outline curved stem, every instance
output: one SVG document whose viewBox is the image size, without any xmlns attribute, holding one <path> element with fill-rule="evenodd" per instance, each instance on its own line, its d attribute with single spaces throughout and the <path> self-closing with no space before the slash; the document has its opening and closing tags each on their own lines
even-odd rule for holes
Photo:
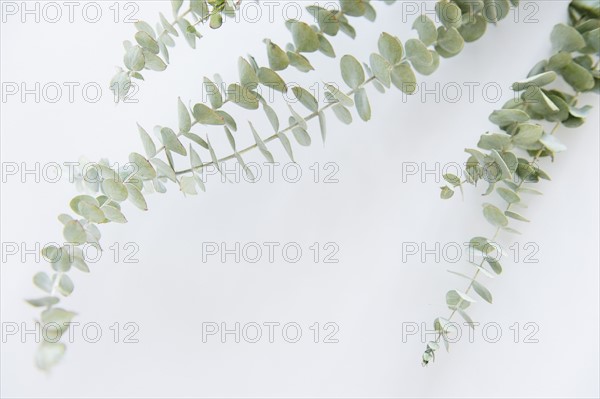
<svg viewBox="0 0 600 399">
<path fill-rule="evenodd" d="M 478 269 L 475 273 L 471 279 L 470 283 L 465 291 L 465 295 L 469 293 L 478 277 L 485 261 L 485 256 L 478 266 Z M 543 153 L 544 149 L 540 149 L 532 159 L 531 164 L 535 164 L 539 159 Z M 559 120 L 555 125 L 551 131 L 549 135 L 554 135 L 562 123 Z M 577 92 L 571 101 L 569 105 L 574 105 L 578 98 L 581 93 Z M 490 241 L 493 242 L 497 237 L 501 229 L 502 228 L 498 227 L 494 235 Z M 453 317 L 457 311 L 457 309 L 454 309 L 446 320 L 450 321 Z M 517 189 L 521 188 L 526 181 L 522 178 L 517 187 Z M 438 334 L 435 340 L 437 344 L 442 336 L 442 332 L 438 332 Z M 510 203 L 506 208 L 505 212 L 510 210 L 513 204 L 514 203 Z"/>
<path fill-rule="evenodd" d="M 270 136 L 263 140 L 266 143 L 275 140 L 279 135 L 287 132 L 298 126 L 297 122 L 290 125 L 284 129 Z M 306 121 L 313 119 L 320 113 L 338 103 L 339 102 L 331 102 L 303 118 Z M 203 164 L 194 168 L 190 168 L 179 171 L 175 171 L 176 175 L 180 175 L 188 173 L 213 165 L 215 163 L 211 161 Z M 351 96 L 358 90 L 374 80 L 374 75 L 368 79 L 356 89 L 352 90 L 345 95 Z M 256 143 L 236 152 L 239 154 L 244 154 L 258 147 Z M 217 161 L 219 163 L 234 159 L 237 155 L 234 153 L 222 158 Z"/>
</svg>

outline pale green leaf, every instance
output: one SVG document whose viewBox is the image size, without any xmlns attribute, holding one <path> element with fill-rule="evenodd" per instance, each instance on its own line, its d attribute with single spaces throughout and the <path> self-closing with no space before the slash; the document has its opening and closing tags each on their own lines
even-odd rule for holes
<svg viewBox="0 0 600 399">
<path fill-rule="evenodd" d="M 238 105 L 246 109 L 253 110 L 258 109 L 259 105 L 259 101 L 257 95 L 253 92 L 243 87 L 238 84 L 231 84 L 228 88 L 227 92 L 229 100 Z"/>
<path fill-rule="evenodd" d="M 166 148 L 167 149 L 183 156 L 187 156 L 187 151 L 177 136 L 171 128 L 163 127 L 160 131 L 163 143 Z"/>
<path fill-rule="evenodd" d="M 357 111 L 359 115 L 363 121 L 369 121 L 371 118 L 371 109 L 367 94 L 364 88 L 361 88 L 356 91 L 354 98 L 355 103 Z"/>
<path fill-rule="evenodd" d="M 316 32 L 307 24 L 303 22 L 294 22 L 291 27 L 293 39 L 297 52 L 314 52 L 318 50 L 320 46 L 319 38 Z"/>
<path fill-rule="evenodd" d="M 136 166 L 136 170 L 135 174 L 144 180 L 150 180 L 156 178 L 156 172 L 148 160 L 141 155 L 137 153 L 131 153 L 129 156 L 129 162 Z"/>
<path fill-rule="evenodd" d="M 101 184 L 103 192 L 111 199 L 118 202 L 126 200 L 128 195 L 127 190 L 124 184 L 120 181 L 113 179 L 105 179 Z"/>
<path fill-rule="evenodd" d="M 395 66 L 392 70 L 391 77 L 392 82 L 394 85 L 396 87 L 406 94 L 413 94 L 416 90 L 417 86 L 416 82 L 416 77 L 413 71 L 409 65 L 404 63 Z"/>
<path fill-rule="evenodd" d="M 420 40 L 427 46 L 431 46 L 437 39 L 437 30 L 434 22 L 430 18 L 423 14 L 418 17 L 413 24 L 412 28 L 417 30 Z"/>
<path fill-rule="evenodd" d="M 224 118 L 215 111 L 209 107 L 201 103 L 199 103 L 193 106 L 193 115 L 196 121 L 201 124 L 206 125 L 224 125 L 225 123 Z"/>
<path fill-rule="evenodd" d="M 47 296 L 48 297 L 44 297 L 35 299 L 30 299 L 26 301 L 31 305 L 35 307 L 47 307 L 52 306 L 60 302 L 59 298 L 55 297 Z"/>
<path fill-rule="evenodd" d="M 530 221 L 521 215 L 515 212 L 509 211 L 505 211 L 505 215 L 510 218 L 524 222 L 530 222 Z"/>
<path fill-rule="evenodd" d="M 238 68 L 240 79 L 241 86 L 247 89 L 252 90 L 256 89 L 259 81 L 255 71 L 249 63 L 243 57 L 239 57 L 238 62 Z"/>
<path fill-rule="evenodd" d="M 79 244 L 86 242 L 86 232 L 82 225 L 77 221 L 73 220 L 66 223 L 63 230 L 63 235 L 66 241 L 67 242 Z"/>
<path fill-rule="evenodd" d="M 497 227 L 504 227 L 508 225 L 508 221 L 506 217 L 502 211 L 493 205 L 488 204 L 484 206 L 483 211 L 484 216 L 489 223 Z"/>
<path fill-rule="evenodd" d="M 156 155 L 156 148 L 155 144 L 149 134 L 138 124 L 138 130 L 144 149 L 145 152 L 148 157 L 152 157 Z"/>
<path fill-rule="evenodd" d="M 562 51 L 567 52 L 573 52 L 585 47 L 586 43 L 582 35 L 573 27 L 561 23 L 556 25 L 552 31 L 551 36 L 551 40 L 554 50 L 558 52 Z"/>
<path fill-rule="evenodd" d="M 146 212 L 148 209 L 147 203 L 141 191 L 136 187 L 130 184 L 126 184 L 128 192 L 128 197 L 129 201 L 133 203 L 136 207 Z"/>
<path fill-rule="evenodd" d="M 374 53 L 370 57 L 370 64 L 374 75 L 385 87 L 389 88 L 391 84 L 391 65 L 385 58 L 378 54 Z"/>
<path fill-rule="evenodd" d="M 365 75 L 364 70 L 361 64 L 352 55 L 346 55 L 341 58 L 340 65 L 343 80 L 350 88 L 355 89 L 359 87 L 364 83 L 365 79 Z"/>
<path fill-rule="evenodd" d="M 384 32 L 380 36 L 378 43 L 379 52 L 391 65 L 395 65 L 399 63 L 402 59 L 404 52 L 402 44 L 398 38 Z"/>
<path fill-rule="evenodd" d="M 354 101 L 344 93 L 341 91 L 335 86 L 331 84 L 326 83 L 325 86 L 331 93 L 343 106 L 348 107 L 353 107 L 354 105 Z"/>
<path fill-rule="evenodd" d="M 297 100 L 308 109 L 312 112 L 316 112 L 318 109 L 318 103 L 315 97 L 311 93 L 299 86 L 292 87 L 292 91 Z"/>
<path fill-rule="evenodd" d="M 53 283 L 50 277 L 44 272 L 39 272 L 34 275 L 33 280 L 35 286 L 36 286 L 45 292 L 50 293 L 51 293 L 52 289 Z"/>
<path fill-rule="evenodd" d="M 38 348 L 36 352 L 35 357 L 36 366 L 40 369 L 44 371 L 50 370 L 54 366 L 59 363 L 64 355 L 66 348 L 65 344 L 61 342 L 53 343 L 54 342 L 43 341 Z"/>
<path fill-rule="evenodd" d="M 352 116 L 348 109 L 345 107 L 340 103 L 336 104 L 332 107 L 334 113 L 339 120 L 345 124 L 351 124 L 352 122 Z"/>
<path fill-rule="evenodd" d="M 191 128 L 192 124 L 190 116 L 186 106 L 185 106 L 181 100 L 181 98 L 178 98 L 178 106 L 179 126 L 180 132 L 185 133 L 189 132 Z"/>
<path fill-rule="evenodd" d="M 257 146 L 260 151 L 265 158 L 269 163 L 274 163 L 274 159 L 273 156 L 266 146 L 265 144 L 256 131 L 254 127 L 250 121 L 249 123 L 250 127 L 255 140 Z"/>
<path fill-rule="evenodd" d="M 57 287 L 59 292 L 64 296 L 68 296 L 72 293 L 74 289 L 74 285 L 73 282 L 68 275 L 64 274 L 62 274 L 59 281 L 58 287 Z"/>
<path fill-rule="evenodd" d="M 258 71 L 258 78 L 261 84 L 265 86 L 281 92 L 286 94 L 287 90 L 287 86 L 284 80 L 275 72 L 269 68 L 261 67 Z"/>
<path fill-rule="evenodd" d="M 123 214 L 118 208 L 108 205 L 102 208 L 106 218 L 112 222 L 119 223 L 125 223 L 128 221 L 127 220 Z"/>
<path fill-rule="evenodd" d="M 475 292 L 483 299 L 487 302 L 491 304 L 493 301 L 492 295 L 488 289 L 476 280 L 472 280 L 472 286 Z"/>
<path fill-rule="evenodd" d="M 276 71 L 278 71 L 286 69 L 290 63 L 290 59 L 284 50 L 283 50 L 277 45 L 273 43 L 267 39 L 265 42 L 267 46 L 267 52 L 269 63 L 270 68 Z"/>
</svg>

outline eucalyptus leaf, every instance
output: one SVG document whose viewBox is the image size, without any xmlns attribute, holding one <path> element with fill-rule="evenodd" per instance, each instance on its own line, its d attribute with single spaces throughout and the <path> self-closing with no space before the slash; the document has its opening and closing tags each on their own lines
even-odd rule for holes
<svg viewBox="0 0 600 399">
<path fill-rule="evenodd" d="M 428 76 L 435 72 L 439 68 L 440 62 L 440 57 L 437 52 L 433 50 L 429 50 L 432 57 L 432 62 L 429 64 L 420 64 L 419 62 L 413 61 L 412 64 L 415 70 L 419 73 L 423 75 Z"/>
<path fill-rule="evenodd" d="M 463 38 L 465 42 L 469 43 L 474 42 L 481 38 L 485 33 L 487 29 L 487 22 L 483 16 L 479 14 L 473 15 L 467 13 L 462 15 L 462 23 L 460 27 L 458 27 L 458 31 Z"/>
<path fill-rule="evenodd" d="M 126 185 L 128 192 L 128 197 L 129 201 L 133 203 L 136 207 L 144 211 L 147 211 L 148 209 L 147 203 L 143 195 L 139 189 L 134 186 L 130 184 L 126 184 Z"/>
<path fill-rule="evenodd" d="M 231 84 L 228 88 L 227 92 L 229 100 L 245 109 L 254 110 L 259 108 L 259 102 L 257 94 L 238 84 Z"/>
<path fill-rule="evenodd" d="M 529 115 L 525 112 L 521 110 L 515 109 L 503 109 L 501 110 L 496 110 L 490 115 L 489 120 L 493 123 L 501 127 L 509 125 L 513 123 L 519 123 L 528 121 L 530 119 Z"/>
<path fill-rule="evenodd" d="M 206 76 L 204 79 L 204 87 L 209 100 L 213 109 L 219 109 L 223 104 L 223 98 L 221 93 L 218 87 L 209 79 Z"/>
<path fill-rule="evenodd" d="M 552 71 L 548 71 L 530 77 L 525 80 L 513 83 L 512 88 L 515 91 L 521 91 L 526 89 L 531 86 L 543 87 L 555 81 L 557 76 L 556 72 Z"/>
<path fill-rule="evenodd" d="M 558 51 L 573 52 L 585 47 L 586 43 L 582 35 L 573 27 L 563 24 L 557 24 L 553 29 L 551 35 L 551 40 L 554 50 Z"/>
<path fill-rule="evenodd" d="M 45 371 L 49 370 L 54 366 L 59 363 L 63 356 L 66 350 L 65 344 L 61 342 L 53 343 L 54 342 L 43 341 L 38 348 L 36 352 L 35 357 L 36 366 L 41 370 Z"/>
<path fill-rule="evenodd" d="M 59 292 L 64 296 L 68 296 L 72 293 L 74 289 L 74 285 L 73 282 L 68 275 L 64 274 L 63 273 L 60 277 L 58 287 Z"/>
<path fill-rule="evenodd" d="M 365 88 L 361 88 L 356 91 L 354 97 L 354 101 L 356 105 L 357 112 L 363 121 L 369 121 L 371 118 L 371 108 Z"/>
<path fill-rule="evenodd" d="M 27 302 L 31 305 L 35 307 L 47 307 L 52 306 L 60 302 L 59 298 L 51 296 L 47 296 L 40 298 L 27 300 Z"/>
<path fill-rule="evenodd" d="M 47 293 L 51 293 L 52 289 L 53 283 L 50 277 L 44 272 L 39 272 L 34 275 L 33 279 L 34 285 L 41 289 L 42 290 Z"/>
<path fill-rule="evenodd" d="M 380 36 L 378 43 L 379 52 L 391 65 L 395 65 L 401 62 L 404 52 L 402 44 L 398 38 L 384 32 Z"/>
<path fill-rule="evenodd" d="M 286 93 L 287 91 L 287 86 L 284 80 L 275 72 L 269 68 L 261 67 L 258 71 L 258 78 L 261 84 L 268 87 L 281 92 Z"/>
<path fill-rule="evenodd" d="M 260 151 L 265 158 L 269 163 L 274 163 L 274 158 L 270 151 L 268 149 L 265 144 L 256 131 L 254 127 L 250 121 L 249 123 L 250 127 L 257 146 Z"/>
<path fill-rule="evenodd" d="M 424 43 L 417 39 L 410 39 L 405 42 L 405 47 L 407 59 L 411 61 L 414 65 L 415 63 L 424 66 L 431 65 L 433 62 L 433 56 L 427 48 Z"/>
<path fill-rule="evenodd" d="M 113 179 L 105 179 L 102 183 L 102 188 L 104 193 L 111 199 L 118 202 L 126 200 L 128 195 L 127 190 L 124 184 L 120 181 Z"/>
<path fill-rule="evenodd" d="M 166 149 L 167 149 L 183 156 L 187 156 L 187 152 L 185 148 L 182 144 L 178 137 L 171 128 L 163 127 L 160 132 L 161 133 L 162 141 Z"/>
<path fill-rule="evenodd" d="M 318 102 L 314 96 L 308 91 L 299 86 L 292 87 L 292 91 L 297 100 L 309 110 L 312 112 L 316 112 L 318 109 Z"/>
<path fill-rule="evenodd" d="M 378 54 L 374 53 L 370 57 L 370 64 L 374 75 L 385 87 L 389 88 L 391 84 L 391 64 L 382 56 Z"/>
<path fill-rule="evenodd" d="M 508 221 L 506 217 L 502 211 L 493 205 L 488 204 L 484 206 L 483 211 L 484 216 L 488 222 L 497 227 L 505 227 L 508 225 Z"/>
<path fill-rule="evenodd" d="M 276 133 L 279 131 L 280 124 L 279 119 L 276 113 L 271 107 L 266 104 L 263 104 L 263 108 L 271 125 Z"/>
<path fill-rule="evenodd" d="M 437 39 L 437 30 L 434 22 L 424 14 L 418 17 L 413 24 L 412 28 L 417 30 L 420 40 L 427 46 L 433 45 Z"/>
<path fill-rule="evenodd" d="M 364 70 L 361 64 L 352 55 L 346 55 L 341 58 L 340 65 L 343 80 L 350 88 L 355 90 L 363 84 L 365 80 L 365 75 Z"/>
<path fill-rule="evenodd" d="M 206 125 L 224 125 L 225 123 L 224 118 L 217 113 L 216 111 L 205 105 L 201 103 L 199 103 L 193 106 L 193 115 L 196 121 L 201 124 Z"/>
<path fill-rule="evenodd" d="M 314 68 L 306 58 L 302 55 L 298 53 L 288 51 L 287 54 L 290 64 L 296 68 L 300 71 L 305 73 L 314 70 Z"/>
<path fill-rule="evenodd" d="M 125 223 L 128 221 L 127 220 L 123 214 L 118 208 L 108 205 L 102 208 L 103 211 L 106 218 L 112 222 L 119 223 Z"/>
<path fill-rule="evenodd" d="M 491 304 L 493 303 L 493 300 L 492 295 L 488 289 L 476 280 L 472 280 L 472 286 L 475 292 L 483 299 L 487 302 Z"/>
<path fill-rule="evenodd" d="M 292 147 L 290 142 L 286 135 L 283 133 L 278 133 L 277 136 L 279 139 L 286 152 L 292 161 L 293 162 L 295 162 L 294 158 L 293 153 Z"/>
<path fill-rule="evenodd" d="M 157 177 L 165 177 L 174 182 L 177 182 L 176 174 L 172 167 L 160 159 L 158 158 L 153 158 L 149 161 L 155 168 L 157 172 Z"/>
<path fill-rule="evenodd" d="M 351 124 L 352 122 L 352 116 L 351 114 L 346 107 L 345 107 L 340 103 L 333 105 L 332 109 L 334 113 L 339 120 L 345 124 Z"/>
<path fill-rule="evenodd" d="M 240 82 L 243 87 L 250 90 L 255 90 L 258 85 L 259 81 L 255 71 L 249 63 L 243 57 L 239 57 L 238 62 L 238 69 L 240 77 Z"/>
<path fill-rule="evenodd" d="M 449 58 L 454 56 L 461 52 L 464 47 L 464 40 L 456 28 L 452 27 L 448 28 L 442 27 L 438 27 L 438 38 L 437 43 L 435 47 L 441 57 Z"/>
<path fill-rule="evenodd" d="M 508 203 L 510 204 L 519 203 L 521 200 L 519 196 L 513 191 L 505 188 L 500 187 L 496 189 L 497 193 Z"/>
<path fill-rule="evenodd" d="M 190 131 L 192 125 L 190 115 L 186 107 L 181 100 L 181 98 L 178 98 L 178 110 L 179 124 L 179 128 L 181 132 L 186 133 Z"/>
<path fill-rule="evenodd" d="M 335 86 L 331 84 L 327 83 L 326 82 L 325 86 L 331 93 L 340 103 L 346 107 L 350 107 L 354 106 L 354 101 L 344 93 L 341 91 Z"/>
<path fill-rule="evenodd" d="M 141 178 L 141 179 L 148 180 L 154 179 L 156 176 L 156 172 L 148 160 L 141 155 L 137 153 L 131 153 L 129 156 L 129 162 L 136 166 L 136 170 L 135 174 Z"/>
<path fill-rule="evenodd" d="M 320 46 L 319 38 L 316 32 L 307 24 L 303 22 L 294 22 L 291 27 L 292 33 L 293 38 L 295 46 L 298 52 L 314 52 L 318 50 Z"/>
<path fill-rule="evenodd" d="M 138 31 L 135 35 L 135 39 L 140 46 L 144 49 L 154 54 L 159 54 L 159 48 L 158 44 L 155 39 L 151 37 L 148 33 L 142 31 Z"/>
<path fill-rule="evenodd" d="M 462 12 L 460 8 L 454 3 L 450 2 L 437 2 L 435 5 L 437 15 L 441 22 L 447 27 L 451 27 L 456 28 L 460 27 L 462 20 Z"/>
<path fill-rule="evenodd" d="M 144 68 L 145 64 L 145 59 L 143 54 L 143 50 L 137 46 L 132 46 L 126 53 L 124 57 L 124 63 L 127 68 L 132 71 L 140 71 Z"/>
<path fill-rule="evenodd" d="M 87 202 L 80 202 L 78 205 L 78 211 L 77 213 L 81 215 L 88 220 L 95 223 L 102 223 L 106 220 L 104 214 L 101 209 L 97 206 Z"/>
<path fill-rule="evenodd" d="M 283 50 L 277 45 L 273 43 L 267 39 L 265 42 L 267 46 L 267 52 L 269 64 L 270 68 L 274 70 L 274 71 L 278 71 L 286 69 L 290 63 L 290 59 L 284 50 Z"/>
<path fill-rule="evenodd" d="M 148 157 L 152 157 L 156 155 L 156 147 L 152 139 L 148 133 L 138 124 L 138 130 L 144 149 L 145 152 Z"/>
<path fill-rule="evenodd" d="M 407 64 L 399 64 L 392 69 L 391 78 L 393 85 L 406 94 L 412 94 L 416 91 L 417 87 L 416 81 L 416 77 L 411 67 Z"/>
</svg>

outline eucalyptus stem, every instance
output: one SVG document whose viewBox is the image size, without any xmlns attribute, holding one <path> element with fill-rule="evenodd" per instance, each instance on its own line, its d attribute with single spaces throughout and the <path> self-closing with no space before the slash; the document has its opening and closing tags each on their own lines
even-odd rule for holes
<svg viewBox="0 0 600 399">
<path fill-rule="evenodd" d="M 287 132 L 300 125 L 297 122 L 290 125 L 284 129 L 270 136 L 263 140 L 266 143 L 275 140 L 279 135 Z M 330 102 L 326 105 L 303 118 L 306 121 L 312 120 L 322 112 L 335 105 L 337 101 L 333 102 Z M 176 175 L 180 175 L 192 172 L 213 165 L 213 161 L 198 166 L 194 168 L 190 168 L 175 172 Z M 374 76 L 365 80 L 359 87 L 348 92 L 346 95 L 351 96 L 357 91 L 376 79 L 375 78 Z M 253 144 L 237 152 L 239 155 L 244 154 L 258 147 L 258 144 Z M 224 162 L 236 158 L 235 154 L 231 154 L 218 160 L 218 163 Z"/>
<path fill-rule="evenodd" d="M 479 276 L 485 262 L 485 257 L 480 263 L 475 273 L 471 279 L 469 284 L 465 291 L 465 294 L 468 294 Z M 532 159 L 530 164 L 535 164 L 540 158 L 544 151 L 544 149 L 540 149 Z M 550 135 L 554 135 L 558 130 L 562 123 L 559 120 L 554 126 L 550 132 Z M 581 93 L 578 91 L 568 105 L 574 105 L 577 101 Z M 456 313 L 460 303 L 452 311 L 449 316 L 446 320 L 451 321 Z M 498 227 L 490 241 L 494 242 L 498 236 L 502 228 Z M 517 190 L 521 188 L 526 181 L 522 178 L 517 186 Z M 437 344 L 442 336 L 443 332 L 439 331 L 435 341 Z M 509 203 L 504 211 L 506 212 L 510 211 L 514 203 Z"/>
</svg>

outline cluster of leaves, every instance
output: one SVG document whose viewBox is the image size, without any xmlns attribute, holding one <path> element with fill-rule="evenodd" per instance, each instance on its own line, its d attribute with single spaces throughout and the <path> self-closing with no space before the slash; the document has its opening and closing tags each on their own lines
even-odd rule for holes
<svg viewBox="0 0 600 399">
<path fill-rule="evenodd" d="M 123 60 L 125 69 L 119 67 L 117 72 L 112 79 L 110 85 L 111 90 L 121 99 L 126 97 L 131 88 L 131 79 L 145 80 L 141 70 L 164 71 L 170 61 L 168 47 L 175 47 L 175 38 L 180 36 L 184 37 L 189 46 L 195 50 L 198 39 L 203 38 L 196 26 L 209 22 L 210 29 L 218 29 L 222 25 L 224 16 L 234 16 L 240 0 L 236 3 L 232 0 L 188 0 L 188 5 L 183 12 L 184 0 L 171 0 L 174 21 L 170 22 L 161 12 L 159 16 L 160 22 L 156 22 L 156 30 L 147 22 L 140 20 L 134 24 L 137 31 L 134 37 L 136 44 L 129 41 L 124 41 L 125 54 Z"/>
<path fill-rule="evenodd" d="M 553 161 L 556 154 L 566 150 L 566 146 L 559 141 L 554 134 L 560 127 L 573 128 L 583 124 L 591 106 L 578 106 L 578 98 L 581 93 L 593 92 L 600 93 L 600 71 L 598 65 L 600 46 L 600 1 L 574 0 L 569 7 L 570 25 L 559 24 L 554 27 L 550 37 L 555 55 L 536 64 L 526 79 L 513 84 L 512 89 L 520 95 L 492 113 L 489 120 L 503 132 L 483 134 L 476 149 L 465 149 L 469 155 L 464 172 L 465 179 L 452 175 L 444 175 L 445 180 L 451 185 L 442 187 L 441 197 L 445 199 L 452 197 L 457 186 L 462 190 L 464 184 L 476 185 L 481 179 L 488 183 L 486 196 L 495 192 L 503 204 L 502 208 L 489 203 L 483 203 L 483 214 L 486 220 L 496 228 L 494 236 L 488 237 L 477 236 L 470 240 L 470 250 L 481 255 L 483 261 L 472 264 L 476 270 L 472 278 L 452 271 L 452 273 L 468 280 L 468 286 L 464 291 L 452 290 L 446 294 L 446 302 L 451 311 L 450 317 L 434 319 L 434 327 L 438 333 L 436 341 L 429 342 L 422 358 L 424 366 L 434 359 L 441 339 L 448 348 L 447 336 L 451 319 L 457 313 L 474 329 L 473 322 L 466 309 L 476 300 L 469 295 L 471 289 L 484 301 L 492 304 L 492 294 L 478 279 L 481 275 L 492 278 L 502 272 L 502 267 L 494 253 L 502 254 L 502 247 L 494 241 L 501 231 L 516 234 L 521 234 L 512 227 L 513 222 L 529 222 L 526 217 L 515 211 L 514 207 L 523 207 L 522 196 L 541 193 L 532 187 L 541 180 L 550 180 L 549 175 L 537 166 L 539 160 L 549 156 Z M 552 84 L 560 78 L 569 89 L 565 91 L 559 89 L 561 81 Z"/>
<path fill-rule="evenodd" d="M 260 66 L 254 57 L 240 58 L 238 62 L 240 81 L 224 88 L 220 78 L 203 80 L 208 102 L 187 107 L 180 98 L 177 103 L 178 127 L 155 126 L 152 131 L 156 140 L 140 125 L 138 129 L 145 155 L 136 152 L 130 154 L 128 164 L 116 169 L 106 161 L 100 161 L 82 171 L 82 182 L 91 192 L 74 198 L 69 205 L 74 215 L 60 215 L 59 219 L 63 226 L 64 246 L 46 247 L 43 252 L 54 270 L 51 276 L 42 271 L 35 276 L 34 283 L 48 295 L 28 302 L 44 308 L 39 325 L 41 329 L 56 325 L 60 336 L 65 326 L 76 314 L 57 307 L 59 295 L 68 296 L 73 292 L 73 283 L 68 274 L 73 268 L 88 272 L 81 246 L 93 245 L 101 250 L 99 225 L 107 223 L 127 223 L 121 204 L 128 201 L 141 210 L 147 210 L 145 195 L 154 192 L 165 193 L 169 179 L 187 196 L 206 190 L 200 172 L 209 165 L 219 169 L 222 162 L 234 160 L 240 163 L 251 180 L 252 176 L 241 155 L 257 148 L 268 162 L 275 162 L 267 143 L 278 141 L 290 158 L 294 159 L 291 137 L 301 146 L 309 146 L 312 142 L 307 121 L 318 118 L 322 139 L 326 136 L 325 110 L 330 108 L 339 120 L 349 125 L 353 119 L 350 108 L 355 107 L 360 118 L 366 121 L 372 116 L 365 86 L 371 83 L 382 93 L 392 85 L 410 95 L 416 88 L 416 74 L 429 75 L 437 69 L 441 59 L 455 56 L 461 52 L 465 43 L 478 39 L 485 33 L 488 24 L 505 17 L 511 4 L 508 0 L 478 1 L 440 1 L 436 8 L 441 26 L 425 16 L 418 17 L 413 25 L 419 37 L 404 42 L 389 33 L 382 33 L 377 44 L 378 52 L 372 54 L 368 64 L 362 64 L 350 54 L 340 58 L 341 77 L 350 90 L 345 93 L 338 84 L 326 83 L 324 105 L 304 87 L 288 85 L 279 73 L 291 67 L 306 74 L 314 69 L 307 55 L 318 51 L 331 58 L 337 57 L 329 38 L 341 32 L 354 38 L 356 34 L 349 17 L 363 17 L 373 21 L 377 13 L 368 0 L 341 0 L 339 9 L 333 10 L 311 5 L 307 7 L 315 21 L 314 25 L 298 20 L 286 21 L 293 41 L 282 47 L 271 40 L 265 40 L 268 66 Z M 263 110 L 275 133 L 263 139 L 249 120 L 246 131 L 255 144 L 238 149 L 238 123 L 225 109 L 229 104 L 250 111 Z M 37 355 L 37 366 L 47 370 L 59 361 L 65 350 L 65 343 L 43 340 Z M 199 126 L 218 129 L 225 134 L 232 148 L 232 154 L 220 158 L 207 135 L 202 137 L 192 130 Z M 296 101 L 291 101 L 288 96 L 281 96 L 287 103 L 286 126 L 280 123 L 280 117 L 260 93 L 259 86 L 284 93 L 291 91 Z M 145 47 L 154 33 L 142 24 L 144 33 L 137 53 L 154 52 Z M 189 168 L 177 170 L 174 158 L 178 156 L 189 162 Z M 220 12 L 218 5 L 232 4 L 217 0 L 204 2 Z M 295 108 L 296 102 L 308 109 L 309 114 L 303 117 Z M 180 11 L 182 1 L 173 1 L 175 15 Z M 192 33 L 186 26 L 187 37 L 190 42 Z M 139 71 L 129 70 L 127 77 Z M 164 31 L 171 32 L 163 22 Z"/>
</svg>

